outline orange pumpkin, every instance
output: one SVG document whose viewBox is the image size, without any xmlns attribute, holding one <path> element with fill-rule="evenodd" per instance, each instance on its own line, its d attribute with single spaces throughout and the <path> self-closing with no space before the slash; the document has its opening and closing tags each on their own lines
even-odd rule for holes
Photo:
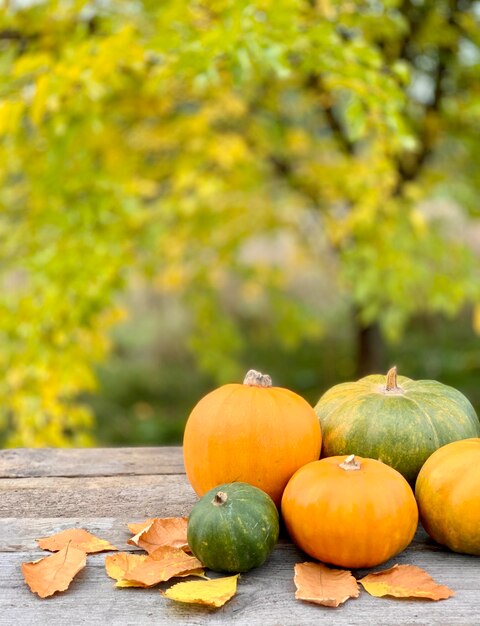
<svg viewBox="0 0 480 626">
<path fill-rule="evenodd" d="M 429 535 L 437 542 L 455 551 L 480 556 L 480 438 L 473 438 L 450 443 L 440 448 L 430 456 L 423 466 L 418 476 L 415 489 L 422 524 Z"/>
<path fill-rule="evenodd" d="M 247 375 L 243 384 L 227 384 L 208 394 L 195 406 L 187 421 L 183 444 L 184 460 L 187 476 L 196 493 L 202 495 L 219 484 L 239 481 L 249 483 L 265 491 L 279 507 L 285 485 L 294 472 L 303 465 L 319 457 L 321 446 L 321 432 L 318 419 L 312 407 L 300 396 L 286 389 L 272 386 L 271 378 L 251 370 Z"/>
<path fill-rule="evenodd" d="M 394 556 L 409 545 L 416 531 L 418 520 L 418 510 L 413 492 L 408 483 L 399 472 L 377 460 L 350 456 L 329 457 L 310 463 L 297 471 L 288 483 L 283 495 L 281 509 L 286 526 L 294 543 L 309 555 L 319 560 L 346 568 L 364 568 L 376 566 Z"/>
</svg>

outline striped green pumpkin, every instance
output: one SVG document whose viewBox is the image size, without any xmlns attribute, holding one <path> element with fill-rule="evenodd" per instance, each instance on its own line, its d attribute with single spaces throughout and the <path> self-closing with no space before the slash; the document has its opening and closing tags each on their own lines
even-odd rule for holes
<svg viewBox="0 0 480 626">
<path fill-rule="evenodd" d="M 438 448 L 453 441 L 480 436 L 480 423 L 473 407 L 466 397 L 456 389 L 433 380 L 423 380 L 415 381 L 403 376 L 397 377 L 396 368 L 392 368 L 386 376 L 371 375 L 354 382 L 336 385 L 322 396 L 315 408 L 321 423 L 323 440 L 322 457 L 354 453 L 364 457 L 378 459 L 395 468 L 413 485 L 424 462 Z"/>
<path fill-rule="evenodd" d="M 247 483 L 235 482 L 218 486 L 206 493 L 194 506 L 189 516 L 187 533 L 188 543 L 192 552 L 205 566 L 214 571 L 229 572 L 245 572 L 262 564 L 273 550 L 279 534 L 279 515 L 273 500 L 263 491 Z"/>
</svg>

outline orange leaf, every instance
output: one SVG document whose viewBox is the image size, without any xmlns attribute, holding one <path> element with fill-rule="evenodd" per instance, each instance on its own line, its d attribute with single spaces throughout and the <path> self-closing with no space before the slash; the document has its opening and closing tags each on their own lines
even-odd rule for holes
<svg viewBox="0 0 480 626">
<path fill-rule="evenodd" d="M 124 579 L 119 579 L 115 586 L 119 588 L 149 588 L 155 586 L 156 583 L 152 585 L 141 582 L 140 581 Z M 191 576 L 195 576 L 209 580 L 205 575 L 205 569 L 193 569 L 180 574 L 176 574 L 171 578 L 181 578 Z"/>
<path fill-rule="evenodd" d="M 151 553 L 161 546 L 169 546 L 177 548 L 188 548 L 187 535 L 187 526 L 188 518 L 179 518 L 172 517 L 168 518 L 154 518 L 152 522 L 144 528 L 128 541 L 129 544 L 134 545 L 143 549 L 149 553 Z"/>
<path fill-rule="evenodd" d="M 173 600 L 181 602 L 199 604 L 215 607 L 221 607 L 235 595 L 237 587 L 237 581 L 239 574 L 233 576 L 204 581 L 192 581 L 175 584 L 166 591 L 161 593 L 166 597 Z"/>
<path fill-rule="evenodd" d="M 105 559 L 105 564 L 107 575 L 118 581 L 124 578 L 135 568 L 148 558 L 146 554 L 135 554 L 123 552 L 119 552 L 112 555 L 107 555 Z"/>
<path fill-rule="evenodd" d="M 149 518 L 143 522 L 133 523 L 128 523 L 127 525 L 130 531 L 135 535 L 139 533 L 143 530 L 145 529 L 152 524 L 155 518 Z"/>
<path fill-rule="evenodd" d="M 368 593 L 377 597 L 388 595 L 402 598 L 407 597 L 411 597 L 426 598 L 434 600 L 438 600 L 445 599 L 454 595 L 454 592 L 446 586 L 437 584 L 425 571 L 418 567 L 411 565 L 395 565 L 391 568 L 383 571 L 370 574 L 359 581 Z"/>
<path fill-rule="evenodd" d="M 55 554 L 43 558 L 33 562 L 22 563 L 22 571 L 25 581 L 30 588 L 32 592 L 36 593 L 42 598 L 48 597 L 59 591 L 63 591 L 67 589 L 76 574 L 86 566 L 86 553 L 70 545 L 67 545 Z"/>
<path fill-rule="evenodd" d="M 197 575 L 203 575 L 202 563 L 195 557 L 187 554 L 179 548 L 175 548 L 168 546 L 162 546 L 156 550 L 130 571 L 117 583 L 117 587 L 132 586 L 152 586 L 176 576 Z"/>
<path fill-rule="evenodd" d="M 40 548 L 54 552 L 58 551 L 68 545 L 75 548 L 82 550 L 87 553 L 94 553 L 109 550 L 116 550 L 118 549 L 107 541 L 95 536 L 83 529 L 74 528 L 65 530 L 49 537 L 37 539 Z"/>
<path fill-rule="evenodd" d="M 351 597 L 355 598 L 359 596 L 359 589 L 356 580 L 349 571 L 328 568 L 324 564 L 307 562 L 295 564 L 295 570 L 294 581 L 297 588 L 295 598 L 331 607 L 336 607 Z"/>
</svg>

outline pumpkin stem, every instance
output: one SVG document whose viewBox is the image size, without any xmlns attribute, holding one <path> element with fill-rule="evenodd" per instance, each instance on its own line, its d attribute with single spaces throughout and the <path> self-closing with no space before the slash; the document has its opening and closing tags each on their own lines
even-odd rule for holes
<svg viewBox="0 0 480 626">
<path fill-rule="evenodd" d="M 351 471 L 360 470 L 361 466 L 359 462 L 356 459 L 354 454 L 353 454 L 349 456 L 338 466 L 347 471 Z"/>
<path fill-rule="evenodd" d="M 228 495 L 224 492 L 220 491 L 216 493 L 212 502 L 215 506 L 222 506 L 227 501 L 228 497 Z"/>
<path fill-rule="evenodd" d="M 251 386 L 266 387 L 272 387 L 272 380 L 269 375 L 265 375 L 255 370 L 251 369 L 247 373 L 243 382 L 243 384 Z"/>
<path fill-rule="evenodd" d="M 398 367 L 394 366 L 387 372 L 386 379 L 386 391 L 395 391 L 399 389 L 398 385 L 397 384 L 397 368 Z"/>
</svg>

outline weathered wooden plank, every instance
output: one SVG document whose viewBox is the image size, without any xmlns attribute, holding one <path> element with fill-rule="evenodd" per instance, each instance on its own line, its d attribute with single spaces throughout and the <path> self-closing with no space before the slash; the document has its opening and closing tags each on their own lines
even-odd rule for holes
<svg viewBox="0 0 480 626">
<path fill-rule="evenodd" d="M 0 479 L 0 517 L 87 517 L 92 516 L 145 518 L 155 516 L 170 516 L 184 515 L 189 511 L 196 498 L 184 475 L 156 475 L 152 476 L 59 477 Z"/>
<path fill-rule="evenodd" d="M 73 517 L 41 518 L 6 518 L 0 519 L 0 552 L 25 552 L 38 550 L 36 539 L 54 534 L 63 530 L 73 528 L 83 528 L 96 535 L 109 541 L 121 551 L 132 551 L 138 549 L 134 546 L 127 545 L 127 541 L 132 535 L 127 527 L 127 523 L 137 521 L 143 521 L 143 518 L 135 516 L 131 518 L 96 517 L 88 518 Z"/>
<path fill-rule="evenodd" d="M 121 550 L 133 550 L 137 548 L 126 544 L 131 535 L 126 523 L 142 521 L 147 518 L 143 516 L 97 517 L 76 517 L 63 517 L 41 518 L 30 517 L 20 518 L 0 518 L 0 553 L 4 552 L 38 550 L 36 539 L 54 534 L 63 530 L 71 528 L 83 528 L 94 534 L 109 541 Z M 410 548 L 419 553 L 427 553 L 444 552 L 443 548 L 430 540 L 420 525 Z M 282 529 L 280 541 L 284 543 L 289 541 L 286 532 Z M 164 516 L 173 516 L 169 508 Z"/>
<path fill-rule="evenodd" d="M 183 461 L 181 447 L 144 447 L 142 448 L 107 448 L 61 449 L 48 448 L 38 449 L 14 449 L 0 450 L 0 478 L 31 477 L 51 477 L 100 476 L 131 475 L 159 475 L 184 473 Z"/>
<path fill-rule="evenodd" d="M 137 547 L 126 544 L 128 540 L 132 535 L 128 529 L 127 523 L 135 521 L 143 521 L 144 518 L 109 518 L 103 517 L 82 518 L 75 517 L 71 518 L 6 518 L 0 519 L 0 552 L 25 552 L 39 550 L 36 540 L 41 537 L 49 536 L 66 529 L 75 528 L 83 528 L 100 537 L 109 541 L 121 551 L 138 551 Z M 423 530 L 417 541 L 424 543 L 425 539 Z M 279 539 L 281 543 L 289 543 L 289 539 L 283 536 Z"/>
<path fill-rule="evenodd" d="M 158 589 L 116 589 L 104 570 L 104 554 L 89 556 L 87 565 L 67 592 L 46 600 L 39 600 L 24 584 L 20 568 L 22 562 L 40 558 L 45 553 L 37 548 L 35 539 L 73 526 L 83 527 L 111 541 L 121 549 L 134 549 L 125 543 L 130 535 L 125 525 L 126 521 L 139 521 L 147 517 L 188 514 L 196 498 L 184 475 L 175 472 L 144 471 L 142 454 L 151 455 L 146 465 L 161 457 L 167 465 L 180 471 L 181 449 L 172 449 L 133 449 L 140 454 L 133 462 L 128 449 L 111 450 L 43 451 L 44 456 L 35 456 L 38 451 L 4 451 L 1 456 L 5 478 L 0 479 L 0 545 L 0 624 L 62 624 L 112 624 L 116 626 L 144 624 L 189 625 L 236 623 L 241 626 L 260 624 L 264 626 L 330 624 L 333 619 L 338 626 L 362 624 L 427 624 L 436 626 L 477 625 L 480 612 L 480 579 L 478 558 L 452 553 L 433 543 L 420 528 L 412 545 L 395 559 L 375 569 L 384 569 L 395 562 L 416 564 L 425 569 L 437 580 L 453 588 L 458 595 L 444 602 L 376 599 L 363 592 L 358 600 L 353 600 L 336 610 L 307 604 L 294 599 L 293 564 L 309 559 L 284 539 L 279 543 L 265 566 L 241 576 L 238 595 L 223 608 L 218 610 L 172 603 L 161 596 Z M 34 457 L 35 469 L 29 471 L 29 459 Z M 353 572 L 359 577 L 366 572 Z"/>
<path fill-rule="evenodd" d="M 87 566 L 72 584 L 69 590 L 48 600 L 41 600 L 29 591 L 23 581 L 20 568 L 22 562 L 39 558 L 39 551 L 3 554 L 0 563 L 0 623 L 29 625 L 46 624 L 95 624 L 100 623 L 120 625 L 148 624 L 197 626 L 205 624 L 230 624 L 260 626 L 331 624 L 333 620 L 337 626 L 375 624 L 389 625 L 424 624 L 440 626 L 472 625 L 477 623 L 480 612 L 480 595 L 478 591 L 478 566 L 475 559 L 440 551 L 418 554 L 413 547 L 383 567 L 390 566 L 394 562 L 415 564 L 424 567 L 440 582 L 451 586 L 456 592 L 456 596 L 446 601 L 436 602 L 417 600 L 375 599 L 363 591 L 358 599 L 349 601 L 338 609 L 330 609 L 294 600 L 293 564 L 304 560 L 304 555 L 291 545 L 279 544 L 265 565 L 242 576 L 239 582 L 238 594 L 222 608 L 217 610 L 189 605 L 176 604 L 162 597 L 158 590 L 168 588 L 169 582 L 153 589 L 115 589 L 113 581 L 106 576 L 104 569 L 105 554 L 88 556 Z"/>
</svg>

